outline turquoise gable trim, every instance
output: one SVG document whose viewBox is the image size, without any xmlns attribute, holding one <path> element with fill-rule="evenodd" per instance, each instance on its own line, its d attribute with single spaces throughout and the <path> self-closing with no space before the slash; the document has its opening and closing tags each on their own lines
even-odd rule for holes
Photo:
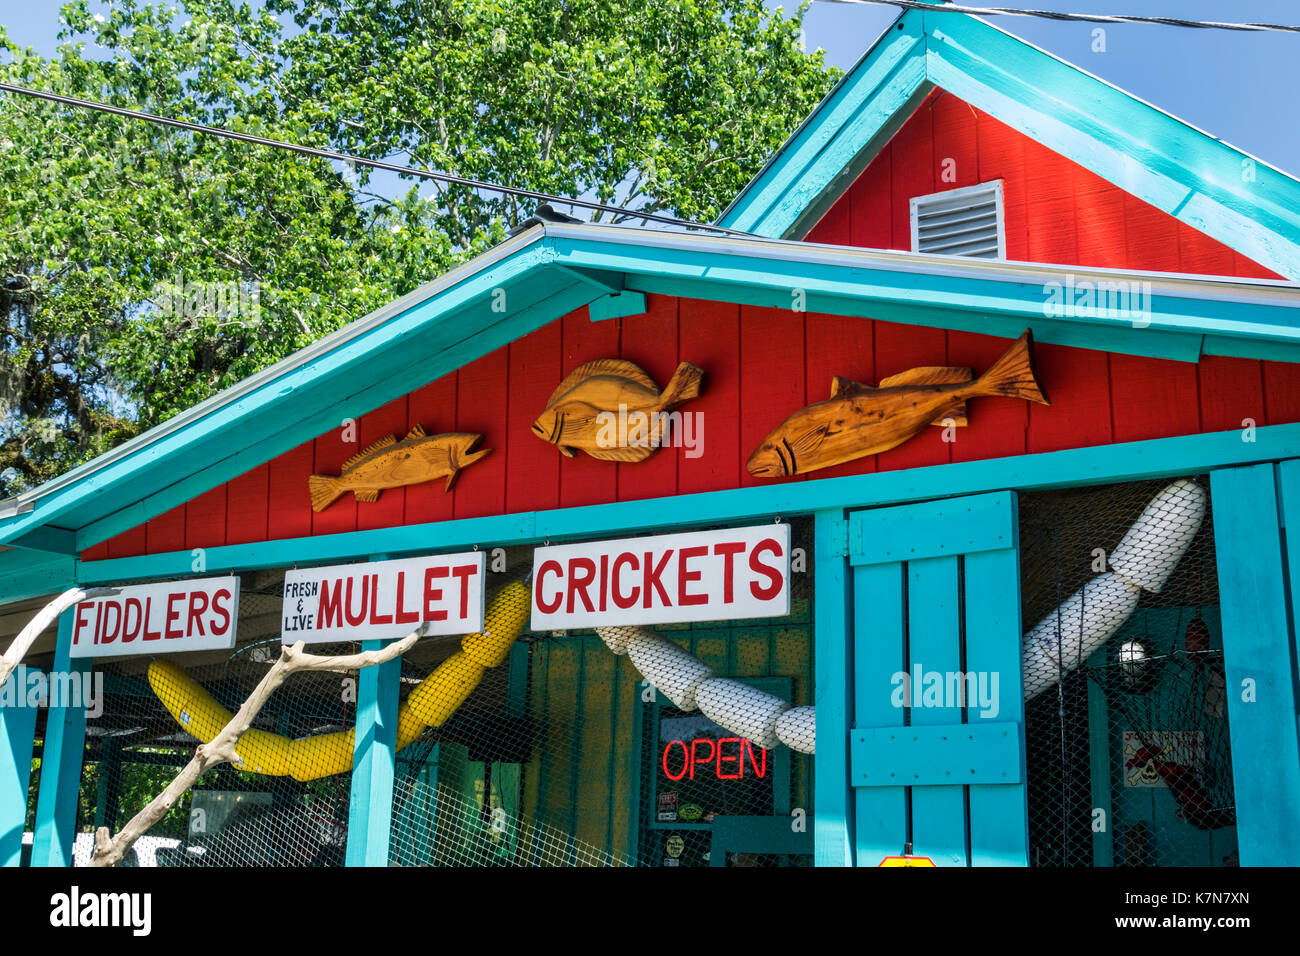
<svg viewBox="0 0 1300 956">
<path fill-rule="evenodd" d="M 977 18 L 951 13 L 908 11 L 888 30 L 719 220 L 721 225 L 773 237 L 802 236 L 874 156 L 925 95 L 936 85 L 949 91 L 1177 219 L 1289 278 L 1300 278 L 1300 181 L 1070 64 Z"/>
<path fill-rule="evenodd" d="M 1112 270 L 1086 270 L 1090 282 L 1144 283 L 1142 321 L 1089 308 L 1061 316 L 1049 309 L 1048 290 L 1075 280 L 1073 267 L 971 260 L 815 245 L 792 241 L 723 238 L 593 225 L 551 225 L 535 228 L 415 294 L 320 342 L 90 463 L 11 503 L 0 521 L 0 541 L 23 548 L 20 558 L 0 554 L 0 586 L 12 568 L 14 589 L 0 588 L 1 598 L 32 592 L 32 580 L 59 577 L 58 561 L 153 518 L 359 415 L 360 416 L 616 290 L 635 307 L 649 292 L 789 309 L 797 300 L 806 311 L 856 316 L 1014 338 L 1028 326 L 1041 342 L 1187 361 L 1211 353 L 1300 362 L 1300 286 L 1267 280 L 1207 280 Z M 39 556 L 40 573 L 26 569 Z"/>
</svg>

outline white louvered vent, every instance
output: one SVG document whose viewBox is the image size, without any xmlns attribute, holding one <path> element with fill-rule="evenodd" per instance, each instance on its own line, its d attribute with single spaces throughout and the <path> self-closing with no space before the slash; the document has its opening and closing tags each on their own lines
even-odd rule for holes
<svg viewBox="0 0 1300 956">
<path fill-rule="evenodd" d="M 912 248 L 915 252 L 1000 259 L 1005 259 L 1005 237 L 1001 180 L 910 199 Z"/>
</svg>

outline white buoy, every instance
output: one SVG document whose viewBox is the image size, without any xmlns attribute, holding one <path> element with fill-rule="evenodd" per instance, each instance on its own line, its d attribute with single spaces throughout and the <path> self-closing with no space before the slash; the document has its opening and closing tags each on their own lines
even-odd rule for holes
<svg viewBox="0 0 1300 956">
<path fill-rule="evenodd" d="M 628 643 L 639 633 L 654 634 L 646 628 L 635 626 L 607 626 L 594 628 L 612 653 L 622 656 L 628 653 Z"/>
<path fill-rule="evenodd" d="M 778 718 L 775 725 L 775 733 L 779 740 L 796 752 L 811 754 L 815 753 L 815 708 L 811 706 L 800 706 L 784 711 Z"/>
<path fill-rule="evenodd" d="M 699 686 L 714 676 L 714 671 L 685 650 L 647 629 L 638 627 L 627 643 L 627 652 L 633 664 L 644 678 L 674 703 L 679 710 L 690 711 L 697 709 L 696 693 Z"/>
<path fill-rule="evenodd" d="M 695 692 L 695 702 L 704 715 L 724 728 L 766 749 L 773 749 L 781 742 L 774 730 L 780 716 L 791 708 L 791 704 L 775 696 L 728 678 L 713 678 L 703 682 Z"/>
<path fill-rule="evenodd" d="M 1111 569 L 1131 583 L 1154 593 L 1159 592 L 1191 543 L 1201 524 L 1205 513 L 1206 495 L 1203 488 L 1191 479 L 1182 479 L 1167 486 L 1156 495 L 1110 555 L 1109 564 Z"/>
<path fill-rule="evenodd" d="M 1056 683 L 1061 672 L 1073 670 L 1118 631 L 1136 609 L 1141 590 L 1117 574 L 1108 572 L 1098 575 L 1088 582 L 1057 609 L 1050 613 L 1024 636 L 1022 663 L 1025 698 L 1030 699 Z"/>
</svg>

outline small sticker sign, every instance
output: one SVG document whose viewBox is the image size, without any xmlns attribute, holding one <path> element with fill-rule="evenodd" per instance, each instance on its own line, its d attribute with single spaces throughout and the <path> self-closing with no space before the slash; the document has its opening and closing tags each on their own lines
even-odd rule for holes
<svg viewBox="0 0 1300 956">
<path fill-rule="evenodd" d="M 531 625 L 534 631 L 560 630 L 608 625 L 630 625 L 782 617 L 790 612 L 790 526 L 784 523 L 743 528 L 644 537 L 536 548 L 534 552 L 533 597 Z"/>
<path fill-rule="evenodd" d="M 233 648 L 235 642 L 239 592 L 238 576 L 155 583 L 122 587 L 117 594 L 80 602 L 74 609 L 70 656 L 86 658 Z"/>
<path fill-rule="evenodd" d="M 402 638 L 424 623 L 428 634 L 468 634 L 482 630 L 485 598 L 485 552 L 470 552 L 454 554 L 294 570 L 285 574 L 282 614 L 282 640 L 283 644 Z"/>
<path fill-rule="evenodd" d="M 937 867 L 931 858 L 923 856 L 903 856 L 891 856 L 885 857 L 879 865 L 879 867 Z"/>
</svg>

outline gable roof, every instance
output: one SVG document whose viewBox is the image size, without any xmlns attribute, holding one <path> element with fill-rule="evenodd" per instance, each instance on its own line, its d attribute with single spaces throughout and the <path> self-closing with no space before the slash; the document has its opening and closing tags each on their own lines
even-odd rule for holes
<svg viewBox="0 0 1300 956">
<path fill-rule="evenodd" d="M 931 90 L 942 88 L 1179 220 L 1282 275 L 1300 279 L 1300 181 L 1091 74 L 980 19 L 963 14 L 912 9 L 897 18 L 718 219 L 720 225 L 773 237 L 802 237 L 882 149 Z"/>
<path fill-rule="evenodd" d="M 335 427 L 341 420 L 362 415 L 587 304 L 595 317 L 630 313 L 617 300 L 655 293 L 789 309 L 793 290 L 803 290 L 806 310 L 1015 337 L 1028 325 L 1042 342 L 1193 361 L 1204 353 L 1300 361 L 1300 284 L 1281 280 L 1198 277 L 1087 269 L 1091 281 L 1150 283 L 1144 320 L 1092 314 L 1047 315 L 1048 290 L 1075 282 L 1078 267 L 914 254 L 776 240 L 722 237 L 605 225 L 547 224 L 530 229 L 451 272 L 63 476 L 0 505 L 0 556 L 0 595 L 7 600 L 47 592 L 70 574 L 75 554 L 169 510 Z M 504 291 L 507 313 L 494 309 Z"/>
</svg>

